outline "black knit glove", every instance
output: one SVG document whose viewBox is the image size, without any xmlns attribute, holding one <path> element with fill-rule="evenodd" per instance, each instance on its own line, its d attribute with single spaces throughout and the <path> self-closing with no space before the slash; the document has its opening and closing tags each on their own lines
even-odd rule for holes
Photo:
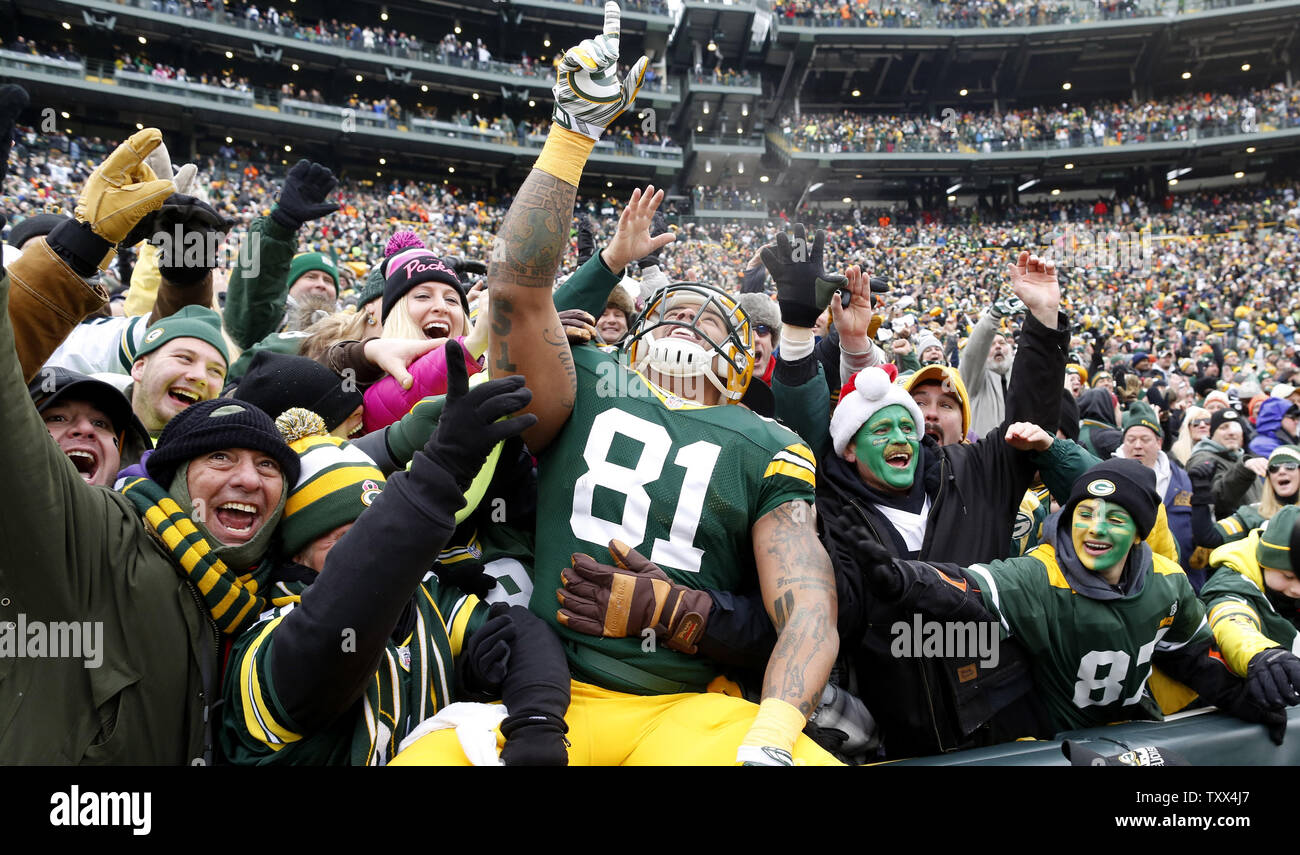
<svg viewBox="0 0 1300 855">
<path fill-rule="evenodd" d="M 568 766 L 568 740 L 564 737 L 568 729 L 564 720 L 548 714 L 522 714 L 509 716 L 502 722 L 501 731 L 506 740 L 500 756 L 505 766 Z"/>
<path fill-rule="evenodd" d="M 512 620 L 505 610 L 493 607 L 493 616 L 467 639 L 461 656 L 457 662 L 457 674 L 463 688 L 470 694 L 498 696 L 508 670 L 511 648 L 515 638 L 515 629 Z"/>
<path fill-rule="evenodd" d="M 488 593 L 497 583 L 496 578 L 486 573 L 483 565 L 478 561 L 469 558 L 450 564 L 437 563 L 434 568 L 440 585 L 457 587 L 466 594 L 473 594 L 481 599 L 485 599 Z"/>
<path fill-rule="evenodd" d="M 326 201 L 338 186 L 338 180 L 328 168 L 302 158 L 289 172 L 271 214 L 272 219 L 284 227 L 295 231 L 307 222 L 327 216 L 338 210 L 337 204 Z"/>
<path fill-rule="evenodd" d="M 895 562 L 895 558 L 863 525 L 848 518 L 847 514 L 840 516 L 838 526 L 848 534 L 849 542 L 855 546 L 855 562 L 868 588 L 884 602 L 895 602 L 903 596 L 905 585 L 903 576 Z"/>
<path fill-rule="evenodd" d="M 1213 505 L 1215 501 L 1213 494 L 1213 477 L 1215 470 L 1215 462 L 1207 460 L 1197 464 L 1186 470 L 1193 487 L 1191 501 L 1191 505 Z"/>
<path fill-rule="evenodd" d="M 1281 647 L 1265 649 L 1253 656 L 1249 662 L 1246 679 L 1249 693 L 1253 701 L 1262 706 L 1279 708 L 1284 705 L 1293 706 L 1300 702 L 1300 659 Z"/>
<path fill-rule="evenodd" d="M 208 204 L 193 196 L 174 194 L 167 199 L 159 210 L 146 215 L 131 231 L 123 241 L 125 245 L 132 246 L 145 239 L 159 248 L 158 267 L 162 276 L 176 284 L 191 284 L 202 280 L 220 261 L 216 251 L 220 243 L 208 237 L 213 232 L 228 233 L 235 224 L 235 220 L 224 217 Z M 189 238 L 192 233 L 200 237 Z"/>
<path fill-rule="evenodd" d="M 457 340 L 450 340 L 445 344 L 448 382 L 448 392 L 435 434 L 425 446 L 424 454 L 452 475 L 462 492 L 468 489 L 492 449 L 497 443 L 518 435 L 535 424 L 538 418 L 531 413 L 500 420 L 530 404 L 532 394 L 524 385 L 525 377 L 516 375 L 489 381 L 470 390 L 463 352 Z"/>
<path fill-rule="evenodd" d="M 650 231 L 651 238 L 665 234 L 668 230 L 666 218 L 662 210 L 656 210 L 653 216 Z M 638 269 L 643 270 L 653 266 L 659 266 L 661 248 L 640 259 L 638 263 Z"/>
<path fill-rule="evenodd" d="M 30 99 L 25 89 L 15 84 L 0 85 L 0 182 L 7 174 L 9 157 L 11 149 L 15 124 L 19 114 L 30 104 Z M 4 223 L 4 219 L 0 216 L 0 228 Z"/>
<path fill-rule="evenodd" d="M 805 226 L 796 223 L 794 243 L 783 231 L 777 235 L 775 247 L 762 247 L 760 254 L 763 264 L 775 282 L 783 322 L 797 327 L 812 328 L 835 294 L 847 285 L 845 277 L 826 273 L 823 267 L 825 232 L 819 229 L 812 244 L 807 241 Z"/>
<path fill-rule="evenodd" d="M 586 263 L 595 253 L 595 239 L 593 227 L 586 213 L 578 213 L 577 218 L 577 263 L 579 267 Z"/>
</svg>

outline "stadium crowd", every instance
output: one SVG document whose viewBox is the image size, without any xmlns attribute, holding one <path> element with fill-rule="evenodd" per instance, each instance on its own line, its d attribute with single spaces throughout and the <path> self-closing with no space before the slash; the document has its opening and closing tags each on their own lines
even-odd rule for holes
<svg viewBox="0 0 1300 855">
<path fill-rule="evenodd" d="M 1176 98 L 1009 109 L 1000 113 L 960 112 L 948 108 L 940 118 L 916 115 L 867 114 L 844 111 L 837 114 L 809 113 L 787 116 L 781 122 L 782 136 L 788 146 L 801 151 L 833 153 L 844 152 L 943 151 L 989 152 L 1057 147 L 1063 148 L 1174 141 L 1295 126 L 1300 120 L 1300 88 L 1280 84 L 1241 95 L 1208 92 Z"/>
<path fill-rule="evenodd" d="M 927 2 L 900 3 L 893 0 L 874 3 L 869 0 L 774 0 L 773 11 L 781 19 L 802 26 L 882 27 L 931 27 L 954 28 L 1045 25 L 1131 18 L 1152 14 L 1133 0 L 1097 0 L 1093 2 L 1042 2 L 1038 0 L 931 0 Z"/>
<path fill-rule="evenodd" d="M 27 627 L 91 615 L 104 631 L 95 664 L 28 651 L 6 663 L 17 690 L 0 696 L 0 761 L 9 763 L 594 764 L 834 765 L 933 754 L 1213 705 L 1282 743 L 1288 706 L 1300 702 L 1300 586 L 1289 557 L 1300 540 L 1300 300 L 1295 283 L 1300 213 L 1295 184 L 1173 196 L 1019 206 L 986 223 L 969 211 L 857 210 L 826 217 L 816 233 L 779 216 L 763 225 L 668 226 L 662 190 L 639 188 L 612 213 L 576 193 L 588 153 L 634 97 L 644 59 L 622 81 L 602 75 L 618 57 L 603 35 L 570 50 L 538 162 L 511 197 L 476 199 L 448 184 L 345 182 L 306 158 L 281 171 L 272 154 L 232 143 L 196 165 L 174 161 L 155 128 L 117 144 L 17 126 L 29 99 L 18 86 L 0 87 L 0 170 L 4 170 L 5 272 L 0 279 L 0 461 L 12 486 L 0 517 L 0 619 Z M 970 643 L 906 637 L 933 621 Z"/>
</svg>

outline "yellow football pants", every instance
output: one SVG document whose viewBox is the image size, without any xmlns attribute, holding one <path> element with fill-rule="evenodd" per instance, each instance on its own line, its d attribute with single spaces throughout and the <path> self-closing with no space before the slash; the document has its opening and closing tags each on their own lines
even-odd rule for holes
<svg viewBox="0 0 1300 855">
<path fill-rule="evenodd" d="M 570 765 L 594 766 L 735 765 L 737 750 L 758 713 L 758 706 L 745 700 L 714 692 L 643 696 L 615 692 L 574 680 L 571 684 L 571 701 L 567 714 Z M 469 765 L 453 729 L 431 732 L 394 758 L 392 765 Z M 792 753 L 797 765 L 841 765 L 838 760 L 801 733 Z M 497 730 L 498 750 L 505 740 Z"/>
</svg>

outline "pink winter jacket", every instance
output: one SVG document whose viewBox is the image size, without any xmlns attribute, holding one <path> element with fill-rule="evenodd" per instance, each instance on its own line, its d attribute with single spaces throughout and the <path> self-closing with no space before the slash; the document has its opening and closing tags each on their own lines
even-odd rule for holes
<svg viewBox="0 0 1300 855">
<path fill-rule="evenodd" d="M 366 433 L 384 428 L 405 416 L 416 403 L 426 396 L 444 394 L 447 390 L 447 368 L 445 347 L 440 347 L 416 359 L 408 368 L 413 380 L 412 387 L 407 391 L 391 376 L 386 376 L 369 387 L 364 394 L 363 426 Z M 481 370 L 479 363 L 470 356 L 464 345 L 465 338 L 460 336 L 457 340 L 461 346 L 468 374 L 472 376 Z"/>
</svg>

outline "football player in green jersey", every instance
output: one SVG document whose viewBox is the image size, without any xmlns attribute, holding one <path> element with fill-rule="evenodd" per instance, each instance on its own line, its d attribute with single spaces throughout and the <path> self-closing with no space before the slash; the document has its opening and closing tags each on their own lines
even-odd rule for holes
<svg viewBox="0 0 1300 855">
<path fill-rule="evenodd" d="M 1113 458 L 1092 468 L 1076 481 L 1069 500 L 1046 524 L 1043 543 L 1023 557 L 964 567 L 894 559 L 868 536 L 860 538 L 868 584 L 882 600 L 909 604 L 943 624 L 944 637 L 952 626 L 997 620 L 1003 638 L 1015 636 L 1031 655 L 1036 686 L 1058 732 L 1159 714 L 1147 686 L 1154 665 L 1235 716 L 1269 725 L 1272 739 L 1280 745 L 1287 717 L 1255 682 L 1272 675 L 1265 669 L 1243 680 L 1230 671 L 1214 646 L 1204 608 L 1181 569 L 1142 542 L 1155 523 L 1159 505 L 1152 470 L 1130 461 Z M 1051 446 L 1052 438 L 1039 428 L 1035 441 L 1043 449 Z"/>
<path fill-rule="evenodd" d="M 514 200 L 495 243 L 487 278 L 492 317 L 489 363 L 494 376 L 525 375 L 538 421 L 523 437 L 539 461 L 539 503 L 533 611 L 551 623 L 563 640 L 575 678 L 568 721 L 572 764 L 833 763 L 833 758 L 799 733 L 822 693 L 838 648 L 834 581 L 828 559 L 815 534 L 812 506 L 815 464 L 811 452 L 794 434 L 735 405 L 752 373 L 752 330 L 742 310 L 723 293 L 703 286 L 658 294 L 639 326 L 628 367 L 593 346 L 569 347 L 550 294 L 566 244 L 574 201 L 584 163 L 605 126 L 632 103 L 647 61 L 642 58 L 621 83 L 617 77 L 619 7 L 607 3 L 605 33 L 567 52 L 558 72 L 555 120 L 542 153 Z M 670 577 L 671 585 L 649 585 L 652 607 L 665 614 L 668 597 L 689 608 L 669 611 L 668 637 L 688 646 L 691 598 L 674 588 L 760 589 L 780 635 L 766 672 L 761 706 L 706 688 L 719 685 L 722 668 L 707 658 L 679 652 L 655 637 L 593 637 L 559 625 L 556 600 L 562 573 L 581 552 L 620 562 L 631 557 L 620 544 L 644 553 Z M 464 762 L 455 741 L 435 732 L 406 751 L 400 762 Z M 671 237 L 652 238 L 646 217 L 629 261 L 644 256 Z M 635 193 L 629 206 L 652 215 L 663 195 L 647 187 L 651 205 Z"/>
</svg>

